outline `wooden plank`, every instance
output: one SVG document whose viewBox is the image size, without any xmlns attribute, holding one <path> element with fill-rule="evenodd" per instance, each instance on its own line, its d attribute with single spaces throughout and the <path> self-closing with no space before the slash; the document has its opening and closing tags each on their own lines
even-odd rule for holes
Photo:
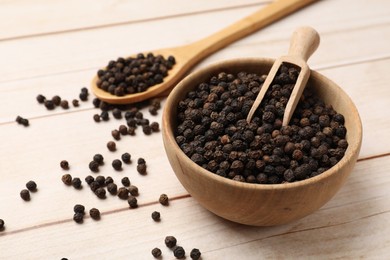
<svg viewBox="0 0 390 260">
<path fill-rule="evenodd" d="M 97 258 L 122 258 L 130 256 L 135 259 L 151 259 L 150 250 L 155 247 L 161 248 L 164 259 L 174 259 L 171 251 L 165 247 L 163 240 L 168 235 L 174 235 L 178 240 L 178 244 L 184 247 L 188 256 L 191 249 L 195 247 L 201 249 L 203 259 L 238 259 L 287 258 L 291 259 L 302 258 L 376 258 L 383 259 L 387 257 L 390 244 L 389 231 L 390 193 L 387 188 L 390 183 L 390 179 L 387 174 L 390 164 L 387 156 L 358 163 L 346 184 L 334 198 L 320 210 L 305 218 L 290 224 L 274 227 L 254 227 L 239 225 L 222 219 L 201 208 L 191 197 L 176 201 L 169 207 L 165 208 L 159 205 L 153 205 L 133 210 L 123 211 L 110 215 L 104 215 L 101 221 L 97 223 L 88 218 L 83 225 L 78 225 L 70 220 L 51 226 L 43 227 L 20 233 L 2 235 L 2 258 L 17 258 L 30 257 L 43 258 L 47 257 L 76 259 Z M 154 210 L 160 210 L 162 214 L 162 223 L 154 223 L 150 218 L 150 213 Z"/>
<path fill-rule="evenodd" d="M 157 0 L 131 1 L 97 1 L 89 0 L 80 2 L 75 0 L 67 1 L 51 1 L 39 0 L 33 1 L 19 0 L 17 1 L 2 1 L 0 12 L 0 40 L 54 33 L 84 29 L 89 29 L 140 22 L 148 20 L 155 20 L 203 12 L 207 12 L 220 9 L 226 9 L 244 6 L 260 6 L 271 1 L 268 0 L 247 0 L 239 1 L 219 0 L 210 2 L 205 0 L 195 1 L 190 1 L 170 0 L 162 2 Z"/>
<path fill-rule="evenodd" d="M 0 82 L 21 79 L 88 69 L 95 69 L 105 65 L 108 60 L 144 51 L 188 44 L 202 38 L 255 11 L 258 7 L 243 8 L 176 18 L 103 28 L 98 30 L 80 31 L 22 39 L 15 41 L 0 42 L 2 75 Z M 236 44 L 253 43 L 257 46 L 270 45 L 271 53 L 266 49 L 262 52 L 252 52 L 247 55 L 271 56 L 276 57 L 286 52 L 290 35 L 293 29 L 304 24 L 309 24 L 318 30 L 320 34 L 325 33 L 337 32 L 338 36 L 351 30 L 359 30 L 363 27 L 368 29 L 372 26 L 387 24 L 390 18 L 388 14 L 390 8 L 385 8 L 390 2 L 383 0 L 381 5 L 373 5 L 367 6 L 362 2 L 358 1 L 356 6 L 363 10 L 358 13 L 349 11 L 350 7 L 355 9 L 349 0 L 342 0 L 338 1 L 321 1 L 308 7 L 303 11 L 292 15 L 241 41 Z M 370 46 L 372 52 L 381 54 L 388 53 L 388 47 L 383 48 L 372 48 L 371 44 L 383 46 L 389 36 L 388 26 L 384 28 L 380 37 L 384 41 L 373 41 L 369 38 L 365 38 L 363 34 L 356 38 L 363 41 L 364 47 Z M 335 42 L 339 45 L 350 46 L 350 42 L 344 42 L 348 38 L 343 38 Z M 278 41 L 285 42 L 277 49 L 271 46 Z M 331 50 L 327 51 L 325 55 L 338 50 L 335 46 L 331 44 Z M 352 53 L 351 48 L 339 47 Z M 188 30 L 188 24 L 192 24 L 191 30 Z M 316 54 L 313 58 L 313 62 L 317 59 Z M 244 52 L 238 56 L 246 56 Z M 332 12 L 334 15 L 324 15 Z M 340 12 L 333 11 L 340 8 Z M 316 20 L 315 17 L 322 17 Z M 337 62 L 337 59 L 330 62 Z"/>
</svg>

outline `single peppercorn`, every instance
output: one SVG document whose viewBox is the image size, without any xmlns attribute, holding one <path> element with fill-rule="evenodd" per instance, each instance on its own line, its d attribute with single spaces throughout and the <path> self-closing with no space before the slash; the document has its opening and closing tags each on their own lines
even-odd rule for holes
<svg viewBox="0 0 390 260">
<path fill-rule="evenodd" d="M 66 174 L 62 176 L 62 181 L 65 185 L 69 185 L 69 187 L 72 183 L 72 176 L 70 174 Z"/>
<path fill-rule="evenodd" d="M 54 103 L 50 100 L 45 100 L 44 102 L 44 106 L 49 110 L 53 110 L 55 108 Z"/>
<path fill-rule="evenodd" d="M 96 181 L 94 181 L 89 185 L 92 192 L 95 192 L 99 187 L 100 189 L 100 184 Z"/>
<path fill-rule="evenodd" d="M 30 191 L 36 191 L 37 187 L 37 185 L 34 181 L 30 181 L 26 183 L 26 188 Z"/>
<path fill-rule="evenodd" d="M 101 115 L 95 114 L 93 116 L 93 120 L 96 122 L 100 122 L 101 117 L 99 116 Z"/>
<path fill-rule="evenodd" d="M 63 109 L 69 109 L 69 104 L 67 100 L 61 100 L 60 105 Z"/>
<path fill-rule="evenodd" d="M 131 184 L 128 188 L 129 193 L 134 196 L 138 196 L 139 195 L 139 191 L 137 186 L 132 185 Z"/>
<path fill-rule="evenodd" d="M 138 164 L 146 164 L 146 162 L 144 158 L 138 158 L 137 163 Z"/>
<path fill-rule="evenodd" d="M 200 259 L 201 255 L 201 253 L 199 249 L 195 248 L 193 248 L 190 253 L 190 255 L 191 259 L 196 260 Z"/>
<path fill-rule="evenodd" d="M 36 100 L 39 101 L 37 102 L 41 104 L 45 102 L 46 99 L 45 96 L 44 96 L 40 94 L 36 97 Z"/>
<path fill-rule="evenodd" d="M 151 254 L 152 252 L 153 257 L 158 258 L 162 255 L 162 253 L 160 249 L 156 247 L 157 248 L 152 249 Z"/>
<path fill-rule="evenodd" d="M 161 218 L 160 212 L 155 211 L 153 212 L 152 212 L 151 216 L 153 220 L 157 222 L 160 221 L 160 216 Z"/>
<path fill-rule="evenodd" d="M 165 194 L 161 194 L 159 198 L 159 202 L 160 204 L 165 206 L 169 205 L 169 199 L 167 195 Z"/>
<path fill-rule="evenodd" d="M 173 236 L 166 236 L 165 241 L 164 239 L 165 244 L 168 248 L 172 248 L 176 246 L 177 242 L 177 239 Z"/>
<path fill-rule="evenodd" d="M 102 165 L 104 161 L 104 157 L 100 154 L 95 154 L 93 157 L 93 161 L 97 162 L 99 165 Z"/>
<path fill-rule="evenodd" d="M 120 132 L 117 130 L 115 129 L 111 131 L 111 133 L 112 137 L 116 140 L 120 140 Z"/>
<path fill-rule="evenodd" d="M 72 105 L 75 107 L 79 107 L 79 100 L 75 99 L 72 100 Z"/>
<path fill-rule="evenodd" d="M 112 112 L 114 118 L 119 119 L 123 118 L 122 117 L 122 113 L 120 109 L 116 108 L 114 108 Z"/>
<path fill-rule="evenodd" d="M 152 133 L 152 130 L 150 125 L 142 125 L 142 129 L 144 134 L 149 135 Z"/>
<path fill-rule="evenodd" d="M 115 181 L 111 178 L 113 177 L 107 176 L 105 179 L 104 185 L 107 185 L 114 182 Z"/>
<path fill-rule="evenodd" d="M 96 177 L 95 181 L 99 183 L 100 186 L 104 186 L 105 184 L 105 180 L 107 179 L 103 176 L 100 175 Z"/>
<path fill-rule="evenodd" d="M 112 166 L 115 170 L 119 171 L 122 170 L 122 162 L 118 159 L 114 159 L 112 162 Z"/>
<path fill-rule="evenodd" d="M 152 131 L 154 132 L 158 132 L 159 130 L 159 126 L 158 122 L 152 122 L 150 125 Z"/>
<path fill-rule="evenodd" d="M 63 159 L 60 163 L 60 167 L 65 170 L 68 170 L 69 169 L 69 165 L 68 161 L 64 160 Z"/>
<path fill-rule="evenodd" d="M 129 196 L 128 201 L 128 205 L 129 203 L 130 208 L 137 208 L 138 206 L 137 198 L 133 196 Z"/>
<path fill-rule="evenodd" d="M 76 189 L 80 189 L 82 187 L 81 183 L 82 185 L 81 179 L 77 177 L 75 178 L 73 178 L 72 182 L 72 186 Z"/>
<path fill-rule="evenodd" d="M 52 100 L 52 101 L 55 106 L 59 106 L 61 101 L 61 96 L 60 98 L 57 94 L 56 96 L 53 96 L 51 100 Z"/>
<path fill-rule="evenodd" d="M 108 185 L 107 183 L 107 189 L 110 194 L 115 195 L 117 194 L 117 185 L 113 183 L 109 183 Z"/>
<path fill-rule="evenodd" d="M 137 170 L 141 175 L 145 175 L 146 173 L 146 164 L 138 164 L 137 166 Z"/>
<path fill-rule="evenodd" d="M 16 121 L 17 123 L 25 126 L 25 127 L 29 126 L 29 122 L 28 119 L 22 118 L 21 116 L 17 116 Z"/>
<path fill-rule="evenodd" d="M 93 172 L 98 172 L 99 170 L 99 164 L 95 161 L 91 161 L 89 164 L 89 169 Z"/>
<path fill-rule="evenodd" d="M 130 154 L 126 152 L 127 153 L 122 154 L 121 157 L 122 161 L 127 164 L 131 163 L 131 156 Z"/>
<path fill-rule="evenodd" d="M 106 197 L 106 190 L 103 188 L 101 187 L 95 190 L 95 194 L 98 198 L 103 199 Z"/>
<path fill-rule="evenodd" d="M 4 229 L 5 223 L 3 219 L 0 219 L 0 231 L 2 231 Z"/>
<path fill-rule="evenodd" d="M 184 258 L 185 256 L 185 251 L 183 247 L 179 246 L 178 246 L 174 249 L 173 253 L 174 251 L 174 256 L 178 259 Z"/>
<path fill-rule="evenodd" d="M 20 192 L 20 196 L 23 200 L 28 201 L 30 200 L 30 194 L 29 190 L 25 189 L 24 189 Z"/>
<path fill-rule="evenodd" d="M 102 111 L 100 115 L 100 118 L 104 121 L 108 121 L 109 119 L 109 115 L 107 111 Z"/>
<path fill-rule="evenodd" d="M 84 206 L 80 204 L 76 204 L 73 209 L 74 211 L 74 213 L 79 213 L 84 214 L 85 212 L 85 206 Z"/>
<path fill-rule="evenodd" d="M 107 147 L 109 151 L 116 151 L 116 143 L 112 141 L 110 141 L 107 143 Z"/>
<path fill-rule="evenodd" d="M 84 214 L 82 213 L 75 213 L 73 217 L 73 219 L 76 223 L 81 224 L 83 222 Z"/>
<path fill-rule="evenodd" d="M 126 187 L 130 186 L 130 181 L 128 177 L 123 177 L 121 181 L 122 184 Z"/>
<path fill-rule="evenodd" d="M 81 92 L 79 95 L 80 100 L 85 101 L 87 101 L 88 97 L 88 93 L 85 92 Z"/>
<path fill-rule="evenodd" d="M 94 98 L 92 102 L 95 108 L 99 108 L 101 102 L 98 98 Z"/>
<path fill-rule="evenodd" d="M 92 219 L 97 220 L 101 219 L 100 218 L 100 211 L 98 209 L 94 208 L 90 209 L 89 213 Z"/>
<path fill-rule="evenodd" d="M 95 180 L 93 176 L 89 175 L 85 178 L 85 182 L 89 185 Z"/>
<path fill-rule="evenodd" d="M 121 187 L 120 189 L 119 187 L 117 194 L 119 198 L 125 200 L 126 198 L 127 200 L 129 196 L 129 192 L 127 188 L 123 187 Z"/>
</svg>

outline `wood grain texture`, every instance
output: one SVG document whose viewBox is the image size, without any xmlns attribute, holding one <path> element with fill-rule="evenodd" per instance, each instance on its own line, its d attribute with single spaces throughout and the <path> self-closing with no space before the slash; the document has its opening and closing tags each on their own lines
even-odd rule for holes
<svg viewBox="0 0 390 260">
<path fill-rule="evenodd" d="M 76 109 L 48 111 L 36 103 L 35 96 L 40 93 L 50 97 L 56 94 L 69 100 L 76 98 L 82 86 L 87 86 L 94 73 L 109 60 L 126 54 L 192 43 L 248 15 L 270 1 L 256 0 L 180 1 L 174 0 L 164 1 L 152 0 L 137 2 L 130 1 L 80 2 L 71 1 L 23 0 L 12 1 L 2 0 L 0 4 L 0 102 L 0 135 L 2 139 L 0 154 L 0 217 L 6 221 L 6 229 L 0 232 L 0 259 L 48 259 L 66 257 L 70 259 L 153 259 L 149 251 L 156 246 L 162 248 L 164 259 L 174 259 L 172 252 L 165 247 L 163 240 L 166 235 L 175 235 L 188 254 L 194 246 L 202 251 L 203 259 L 248 259 L 313 258 L 318 259 L 341 258 L 388 259 L 390 247 L 389 232 L 389 158 L 390 150 L 389 117 L 386 110 L 389 104 L 390 28 L 390 2 L 386 0 L 367 1 L 337 0 L 320 1 L 289 17 L 227 47 L 200 63 L 195 70 L 217 61 L 240 57 L 277 57 L 287 51 L 289 38 L 295 28 L 302 25 L 311 25 L 321 34 L 321 45 L 308 64 L 337 83 L 351 96 L 357 106 L 363 122 L 363 140 L 360 158 L 347 182 L 336 196 L 322 208 L 304 219 L 287 225 L 270 228 L 256 228 L 235 224 L 217 217 L 200 206 L 184 189 L 174 175 L 165 155 L 160 133 L 146 138 L 140 131 L 135 138 L 126 137 L 118 143 L 118 152 L 109 153 L 104 144 L 111 139 L 110 131 L 123 122 L 112 119 L 108 122 L 97 124 L 92 121 L 92 115 L 97 112 L 88 101 Z M 105 201 L 98 200 L 88 189 L 77 191 L 62 184 L 60 178 L 63 173 L 59 166 L 59 160 L 66 159 L 71 163 L 71 174 L 80 178 L 90 174 L 87 164 L 95 152 L 102 152 L 108 163 L 102 167 L 100 174 L 110 175 L 118 182 L 125 174 L 140 188 L 139 209 L 129 210 L 126 202 L 109 196 Z M 114 172 L 109 163 L 126 151 L 132 153 L 134 159 L 143 156 L 148 162 L 149 175 L 141 177 L 135 170 L 135 164 L 125 166 L 122 172 Z M 72 222 L 72 206 L 77 203 L 84 203 L 87 208 L 97 207 L 104 213 L 99 223 L 87 218 L 82 226 Z M 32 201 L 23 204 L 18 193 L 31 178 L 38 183 L 38 192 L 32 194 Z M 164 207 L 156 202 L 162 191 L 174 199 L 169 207 Z M 14 123 L 17 114 L 30 118 L 31 125 L 28 129 Z M 149 216 L 155 209 L 162 213 L 162 223 L 154 223 Z M 156 117 L 147 116 L 161 123 L 161 113 Z"/>
</svg>

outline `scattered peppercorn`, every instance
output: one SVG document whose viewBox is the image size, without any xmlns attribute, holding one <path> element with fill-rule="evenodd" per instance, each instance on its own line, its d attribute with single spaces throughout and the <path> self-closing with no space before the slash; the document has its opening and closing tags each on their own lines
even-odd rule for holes
<svg viewBox="0 0 390 260">
<path fill-rule="evenodd" d="M 80 204 L 76 204 L 73 209 L 74 211 L 74 213 L 79 213 L 84 214 L 85 212 L 85 208 L 84 206 Z"/>
<path fill-rule="evenodd" d="M 101 186 L 105 185 L 106 178 L 103 176 L 100 175 L 96 177 L 95 181 L 99 183 L 100 187 Z"/>
<path fill-rule="evenodd" d="M 3 219 L 0 219 L 0 231 L 2 231 L 4 229 L 5 223 Z"/>
<path fill-rule="evenodd" d="M 101 117 L 99 116 L 101 115 L 95 114 L 94 113 L 93 118 L 95 122 L 100 122 Z"/>
<path fill-rule="evenodd" d="M 73 106 L 75 107 L 79 107 L 79 101 L 80 100 L 74 99 L 72 101 Z"/>
<path fill-rule="evenodd" d="M 111 133 L 112 137 L 116 140 L 120 140 L 120 132 L 117 130 L 115 129 L 111 131 Z"/>
<path fill-rule="evenodd" d="M 94 208 L 90 209 L 89 213 L 92 219 L 97 220 L 101 219 L 100 218 L 100 211 L 98 209 Z"/>
<path fill-rule="evenodd" d="M 112 141 L 110 141 L 107 143 L 107 147 L 109 151 L 116 151 L 116 143 Z"/>
<path fill-rule="evenodd" d="M 118 159 L 114 159 L 112 162 L 112 166 L 115 170 L 120 171 L 122 168 L 122 162 Z"/>
<path fill-rule="evenodd" d="M 29 190 L 25 189 L 23 189 L 20 193 L 21 198 L 26 201 L 29 201 L 30 199 L 30 194 Z"/>
<path fill-rule="evenodd" d="M 130 181 L 128 177 L 123 177 L 121 181 L 122 184 L 126 187 L 130 186 Z"/>
<path fill-rule="evenodd" d="M 104 121 L 108 121 L 109 119 L 109 115 L 107 111 L 102 111 L 100 115 L 101 119 Z"/>
<path fill-rule="evenodd" d="M 77 223 L 79 224 L 83 222 L 83 220 L 84 214 L 82 213 L 75 213 L 73 217 L 73 220 Z"/>
<path fill-rule="evenodd" d="M 153 256 L 153 257 L 158 258 L 162 255 L 162 253 L 160 249 L 158 248 L 154 248 L 151 252 Z"/>
<path fill-rule="evenodd" d="M 95 194 L 98 198 L 103 199 L 106 197 L 106 190 L 102 187 L 99 188 L 95 190 Z"/>
<path fill-rule="evenodd" d="M 122 187 L 118 189 L 118 193 L 117 194 L 119 198 L 125 200 L 126 198 L 127 200 L 129 196 L 129 192 L 127 188 L 123 187 Z"/>
<path fill-rule="evenodd" d="M 92 102 L 95 108 L 99 108 L 101 102 L 100 99 L 96 98 L 94 98 Z"/>
<path fill-rule="evenodd" d="M 114 118 L 119 119 L 123 118 L 122 117 L 122 113 L 120 109 L 116 108 L 114 108 L 112 112 Z"/>
<path fill-rule="evenodd" d="M 165 206 L 169 205 L 169 199 L 167 195 L 165 194 L 161 194 L 159 198 L 159 203 Z"/>
<path fill-rule="evenodd" d="M 93 177 L 90 175 L 88 175 L 85 179 L 86 183 L 89 185 L 95 180 L 94 177 Z"/>
<path fill-rule="evenodd" d="M 138 164 L 137 166 L 137 170 L 141 175 L 145 175 L 146 173 L 146 164 Z"/>
<path fill-rule="evenodd" d="M 183 247 L 179 246 L 175 248 L 173 252 L 174 252 L 174 256 L 178 259 L 184 258 L 185 256 L 185 251 Z"/>
<path fill-rule="evenodd" d="M 72 182 L 72 186 L 76 189 L 81 189 L 82 185 L 81 185 L 82 183 L 80 178 L 76 177 L 77 178 L 73 178 Z"/>
<path fill-rule="evenodd" d="M 135 135 L 135 127 L 129 127 L 128 130 L 128 134 L 131 135 Z"/>
<path fill-rule="evenodd" d="M 129 196 L 128 201 L 128 205 L 129 203 L 130 208 L 137 208 L 138 206 L 137 198 L 133 196 Z"/>
<path fill-rule="evenodd" d="M 152 212 L 151 216 L 153 220 L 157 222 L 160 221 L 160 212 L 155 211 L 153 212 Z"/>
<path fill-rule="evenodd" d="M 122 161 L 127 164 L 131 163 L 131 156 L 130 154 L 126 152 L 127 153 L 122 154 L 121 157 Z"/>
<path fill-rule="evenodd" d="M 88 97 L 88 93 L 85 92 L 81 92 L 79 95 L 80 100 L 85 101 L 87 101 Z"/>
<path fill-rule="evenodd" d="M 132 185 L 131 184 L 128 188 L 129 193 L 134 196 L 138 196 L 139 195 L 139 191 L 137 186 Z"/>
<path fill-rule="evenodd" d="M 62 176 L 62 181 L 65 185 L 69 185 L 69 187 L 72 183 L 72 176 L 70 174 L 66 174 Z"/>
<path fill-rule="evenodd" d="M 35 98 L 37 99 L 38 103 L 43 104 L 44 103 L 46 99 L 45 96 L 44 96 L 40 94 Z"/>
<path fill-rule="evenodd" d="M 102 165 L 104 161 L 104 157 L 100 154 L 95 154 L 93 157 L 93 161 L 97 162 L 99 165 Z"/>
<path fill-rule="evenodd" d="M 63 109 L 69 109 L 69 104 L 67 100 L 61 100 L 60 105 Z"/>
<path fill-rule="evenodd" d="M 61 101 L 61 96 L 60 98 L 57 94 L 56 96 L 53 96 L 51 100 L 52 100 L 52 101 L 55 106 L 59 106 Z"/>
<path fill-rule="evenodd" d="M 49 110 L 53 110 L 55 108 L 54 103 L 50 100 L 45 100 L 44 102 L 44 106 Z"/>
<path fill-rule="evenodd" d="M 171 248 L 175 247 L 177 243 L 177 239 L 173 236 L 166 236 L 165 241 L 164 241 L 166 246 L 169 248 Z"/>
<path fill-rule="evenodd" d="M 195 248 L 193 248 L 190 253 L 190 255 L 191 259 L 196 260 L 200 259 L 201 255 L 201 253 L 199 249 Z"/>
<path fill-rule="evenodd" d="M 63 159 L 60 163 L 60 167 L 65 170 L 68 170 L 69 169 L 69 165 L 68 161 L 64 160 Z"/>
<path fill-rule="evenodd" d="M 117 185 L 113 183 L 109 183 L 108 185 L 107 183 L 107 189 L 110 194 L 115 195 L 117 194 Z"/>
<path fill-rule="evenodd" d="M 128 128 L 124 125 L 120 125 L 119 128 L 119 130 L 118 130 L 121 135 L 127 135 L 128 133 Z"/>
<path fill-rule="evenodd" d="M 152 122 L 150 125 L 152 131 L 154 132 L 158 132 L 159 130 L 159 124 L 156 122 Z"/>
<path fill-rule="evenodd" d="M 150 125 L 142 125 L 142 129 L 144 134 L 149 135 L 152 133 L 152 130 Z"/>
<path fill-rule="evenodd" d="M 96 181 L 92 181 L 90 185 L 89 184 L 91 191 L 95 193 L 98 188 L 100 188 L 100 184 Z"/>
<path fill-rule="evenodd" d="M 37 185 L 34 181 L 30 181 L 26 183 L 26 188 L 30 191 L 36 191 L 37 187 Z"/>
<path fill-rule="evenodd" d="M 93 172 L 98 172 L 99 170 L 99 163 L 97 163 L 97 162 L 93 160 L 93 162 L 92 160 L 89 164 L 89 169 Z"/>
<path fill-rule="evenodd" d="M 29 122 L 28 119 L 22 118 L 21 116 L 17 116 L 16 121 L 17 123 L 25 126 L 25 127 L 29 126 Z"/>
</svg>

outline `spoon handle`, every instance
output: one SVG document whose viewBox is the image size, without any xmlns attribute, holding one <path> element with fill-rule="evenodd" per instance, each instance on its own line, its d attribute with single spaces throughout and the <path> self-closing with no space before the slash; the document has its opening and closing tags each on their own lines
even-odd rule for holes
<svg viewBox="0 0 390 260">
<path fill-rule="evenodd" d="M 194 56 L 193 62 L 196 63 L 207 56 L 228 45 L 276 21 L 311 3 L 315 2 L 317 0 L 277 0 L 258 11 L 219 31 L 188 46 L 187 47 L 191 49 Z"/>
</svg>

